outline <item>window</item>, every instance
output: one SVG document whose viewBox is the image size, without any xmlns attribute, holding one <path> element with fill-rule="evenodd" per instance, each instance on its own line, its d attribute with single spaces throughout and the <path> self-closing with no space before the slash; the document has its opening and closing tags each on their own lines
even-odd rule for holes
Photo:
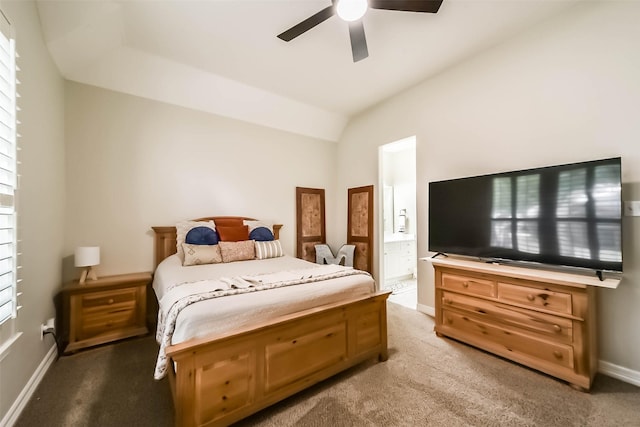
<svg viewBox="0 0 640 427">
<path fill-rule="evenodd" d="M 619 199 L 619 183 L 620 169 L 618 165 L 604 165 L 594 168 L 582 168 L 560 174 L 557 211 L 558 223 L 558 238 L 561 255 L 565 256 L 614 262 L 622 262 L 619 219 L 621 215 Z M 590 186 L 593 189 L 590 196 L 588 191 Z M 594 227 L 591 231 L 590 226 Z"/>
<path fill-rule="evenodd" d="M 4 14 L 0 10 L 0 325 L 9 319 L 14 318 L 18 309 L 17 302 L 17 255 L 15 193 L 17 184 L 16 137 L 16 64 L 15 41 L 11 34 L 11 24 Z"/>
<path fill-rule="evenodd" d="M 496 247 L 509 248 L 513 248 L 512 225 L 512 201 L 511 178 L 507 177 L 494 178 L 492 184 L 493 185 L 492 192 L 493 197 L 492 208 L 492 213 L 491 246 Z"/>
<path fill-rule="evenodd" d="M 493 179 L 492 196 L 492 214 L 491 246 L 505 248 L 536 254 L 540 253 L 538 225 L 540 214 L 540 178 L 538 174 L 513 177 L 501 177 Z"/>
</svg>

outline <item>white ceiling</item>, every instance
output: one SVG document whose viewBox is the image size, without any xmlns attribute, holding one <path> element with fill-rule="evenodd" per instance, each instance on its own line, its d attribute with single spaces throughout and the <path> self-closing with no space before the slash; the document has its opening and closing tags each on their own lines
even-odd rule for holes
<svg viewBox="0 0 640 427">
<path fill-rule="evenodd" d="M 445 0 L 437 14 L 369 10 L 363 19 L 370 57 L 356 63 L 352 62 L 347 24 L 335 16 L 288 43 L 275 36 L 331 4 L 330 0 L 155 0 L 79 0 L 73 1 L 39 0 L 38 5 L 44 37 L 53 59 L 64 77 L 71 80 L 336 142 L 350 117 L 522 31 L 544 19 L 563 11 L 579 0 Z"/>
</svg>

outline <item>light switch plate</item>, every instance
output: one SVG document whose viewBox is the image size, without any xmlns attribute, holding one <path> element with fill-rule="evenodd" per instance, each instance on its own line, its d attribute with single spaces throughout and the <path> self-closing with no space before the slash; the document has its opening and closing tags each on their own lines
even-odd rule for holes
<svg viewBox="0 0 640 427">
<path fill-rule="evenodd" d="M 625 201 L 624 204 L 624 215 L 627 216 L 640 216 L 640 201 Z"/>
</svg>

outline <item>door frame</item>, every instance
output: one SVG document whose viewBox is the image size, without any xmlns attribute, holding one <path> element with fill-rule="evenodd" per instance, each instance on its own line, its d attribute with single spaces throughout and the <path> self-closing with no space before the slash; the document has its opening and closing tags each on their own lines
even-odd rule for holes
<svg viewBox="0 0 640 427">
<path fill-rule="evenodd" d="M 379 289 L 384 289 L 385 281 L 385 254 L 384 219 L 382 215 L 384 214 L 384 198 L 385 158 L 385 147 L 397 144 L 401 144 L 409 140 L 413 140 L 414 157 L 417 162 L 417 137 L 414 135 L 386 143 L 378 147 L 378 190 L 377 188 L 378 199 L 375 204 L 379 214 L 376 226 L 379 237 L 377 247 L 379 255 L 378 260 L 379 284 Z M 418 226 L 417 209 L 416 205 L 416 215 L 414 219 L 416 238 L 416 251 L 418 238 L 417 233 Z M 414 179 L 416 180 L 416 191 L 417 189 L 417 163 L 416 166 L 416 175 Z M 392 228 L 392 232 L 395 232 L 395 224 Z M 417 277 L 417 266 L 416 264 L 416 279 Z M 395 217 L 391 219 L 395 220 Z"/>
</svg>

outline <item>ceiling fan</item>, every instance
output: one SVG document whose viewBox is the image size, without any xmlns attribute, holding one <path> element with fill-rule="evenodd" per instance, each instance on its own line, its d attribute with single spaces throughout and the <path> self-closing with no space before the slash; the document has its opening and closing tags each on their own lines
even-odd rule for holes
<svg viewBox="0 0 640 427">
<path fill-rule="evenodd" d="M 336 14 L 349 23 L 349 31 L 353 57 L 353 61 L 357 62 L 368 57 L 368 51 L 362 19 L 368 8 L 377 9 L 413 12 L 437 13 L 443 0 L 331 0 L 332 4 L 280 34 L 276 37 L 288 42 L 301 35 Z"/>
</svg>

